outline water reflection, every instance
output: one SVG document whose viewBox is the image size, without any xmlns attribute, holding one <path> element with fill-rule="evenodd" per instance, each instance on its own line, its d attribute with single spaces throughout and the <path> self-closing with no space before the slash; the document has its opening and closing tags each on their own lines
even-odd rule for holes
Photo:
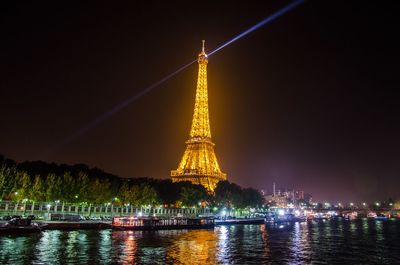
<svg viewBox="0 0 400 265">
<path fill-rule="evenodd" d="M 125 237 L 125 241 L 122 247 L 123 251 L 123 255 L 121 257 L 121 261 L 125 264 L 135 264 L 136 259 L 135 261 L 136 254 L 135 256 L 137 250 L 136 245 L 136 241 L 133 234 L 133 231 L 127 231 L 127 236 Z"/>
<path fill-rule="evenodd" d="M 37 237 L 26 237 L 4 236 L 0 236 L 0 264 L 19 264 L 21 257 L 26 256 L 28 260 L 32 260 L 33 250 L 29 247 L 37 241 Z"/>
<path fill-rule="evenodd" d="M 228 227 L 226 226 L 220 226 L 219 228 L 218 226 L 216 233 L 218 238 L 217 245 L 218 250 L 217 253 L 217 259 L 220 264 L 226 264 L 229 262 L 228 255 Z"/>
<path fill-rule="evenodd" d="M 210 230 L 178 230 L 145 232 L 137 231 L 90 230 L 68 231 L 47 231 L 37 234 L 22 236 L 0 236 L 0 264 L 185 264 L 352 264 L 400 264 L 400 256 L 395 253 L 400 253 L 400 221 L 383 221 L 365 220 L 352 221 L 340 220 L 321 222 L 267 225 L 218 226 Z"/>
<path fill-rule="evenodd" d="M 293 227 L 292 237 L 290 249 L 291 253 L 290 254 L 290 263 L 293 264 L 301 264 L 308 263 L 311 261 L 310 252 L 310 247 L 308 239 L 307 241 L 308 235 L 307 230 L 306 223 L 304 223 L 296 222 Z"/>
<path fill-rule="evenodd" d="M 99 232 L 99 239 L 98 256 L 100 260 L 104 264 L 109 264 L 111 261 L 110 253 L 111 241 L 111 230 L 102 230 L 100 231 Z"/>
<path fill-rule="evenodd" d="M 217 264 L 217 256 L 215 235 L 213 230 L 192 230 L 181 234 L 171 242 L 172 244 L 167 248 L 166 259 L 167 264 Z M 221 252 L 224 252 L 226 247 L 222 244 L 217 248 L 221 248 Z M 228 239 L 224 238 L 223 241 Z"/>
<path fill-rule="evenodd" d="M 270 249 L 268 243 L 269 240 L 267 231 L 266 226 L 267 225 L 261 225 L 260 227 L 259 225 L 261 236 L 261 238 L 263 242 L 263 251 L 265 256 L 267 260 L 270 260 Z"/>
<path fill-rule="evenodd" d="M 54 231 L 47 231 L 42 233 L 42 236 L 39 241 L 36 245 L 36 252 L 35 250 L 37 261 L 38 263 L 43 260 L 44 260 L 49 263 L 56 264 L 60 259 L 61 261 L 60 256 L 64 251 L 61 250 L 61 244 L 60 237 L 63 233 L 65 238 L 65 233 L 56 230 Z M 66 240 L 62 243 L 64 244 L 68 241 Z"/>
<path fill-rule="evenodd" d="M 109 230 L 110 234 L 103 236 L 104 248 L 104 253 L 106 256 L 108 252 L 109 254 L 113 254 L 111 258 L 119 263 L 124 264 L 136 264 L 137 249 L 136 245 L 137 245 L 136 241 L 141 237 L 142 232 L 138 231 L 113 231 Z M 113 251 L 110 253 L 111 248 Z"/>
</svg>

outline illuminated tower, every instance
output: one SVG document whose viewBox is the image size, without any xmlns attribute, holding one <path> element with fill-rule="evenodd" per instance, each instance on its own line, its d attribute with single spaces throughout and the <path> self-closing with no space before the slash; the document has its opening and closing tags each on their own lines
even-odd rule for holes
<svg viewBox="0 0 400 265">
<path fill-rule="evenodd" d="M 207 80 L 207 64 L 208 62 L 204 47 L 204 39 L 201 53 L 198 56 L 198 61 L 199 67 L 196 94 L 194 111 L 191 129 L 189 138 L 186 142 L 186 148 L 181 161 L 177 169 L 171 171 L 172 182 L 189 181 L 195 184 L 202 184 L 209 192 L 213 192 L 217 184 L 221 180 L 226 180 L 226 174 L 221 172 L 214 150 L 214 144 L 211 139 L 208 105 Z"/>
</svg>

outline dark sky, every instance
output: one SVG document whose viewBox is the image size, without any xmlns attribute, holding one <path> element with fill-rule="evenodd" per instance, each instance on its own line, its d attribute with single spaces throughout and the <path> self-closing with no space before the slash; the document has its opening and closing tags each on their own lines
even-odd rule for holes
<svg viewBox="0 0 400 265">
<path fill-rule="evenodd" d="M 95 1 L 89 4 L 68 1 L 1 3 L 0 80 L 0 153 L 17 161 L 38 160 L 61 163 L 85 163 L 125 177 L 147 176 L 168 179 L 170 170 L 176 168 L 183 153 L 188 136 L 193 112 L 197 68 L 195 64 L 77 138 L 44 155 L 53 146 L 60 145 L 64 140 L 111 108 L 194 59 L 200 51 L 201 40 L 205 38 L 207 51 L 212 50 L 287 4 L 289 1 L 246 1 L 236 4 L 231 1 L 208 1 L 166 3 L 158 1 L 124 4 L 119 1 Z M 271 192 L 273 180 L 280 187 L 295 188 L 312 194 L 317 200 L 346 201 L 374 200 L 400 196 L 400 124 L 397 91 L 399 87 L 399 5 L 392 1 L 309 1 L 210 57 L 208 71 L 211 128 L 221 168 L 228 174 L 228 179 L 243 186 L 251 186 Z"/>
</svg>

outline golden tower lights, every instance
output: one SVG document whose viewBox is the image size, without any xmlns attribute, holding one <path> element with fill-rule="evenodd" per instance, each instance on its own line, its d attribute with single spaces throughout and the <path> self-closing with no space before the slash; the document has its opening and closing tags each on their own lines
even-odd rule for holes
<svg viewBox="0 0 400 265">
<path fill-rule="evenodd" d="M 204 47 L 204 39 L 203 41 L 202 50 L 198 57 L 198 63 L 199 67 L 198 74 L 196 94 L 194 111 L 191 129 L 189 138 L 186 142 L 186 149 L 179 165 L 177 169 L 171 171 L 172 182 L 185 181 L 189 181 L 195 184 L 202 184 L 209 192 L 213 192 L 218 182 L 222 180 L 226 180 L 226 174 L 221 172 L 214 150 L 214 143 L 212 142 L 209 118 L 208 103 L 207 80 L 207 66 L 208 62 Z"/>
</svg>

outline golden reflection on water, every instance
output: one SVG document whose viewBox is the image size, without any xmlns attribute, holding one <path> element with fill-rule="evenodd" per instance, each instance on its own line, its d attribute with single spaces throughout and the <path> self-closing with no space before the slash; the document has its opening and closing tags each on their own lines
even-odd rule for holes
<svg viewBox="0 0 400 265">
<path fill-rule="evenodd" d="M 190 230 L 186 233 L 184 233 L 173 240 L 171 245 L 167 248 L 166 255 L 166 260 L 168 264 L 217 264 L 216 253 L 216 241 L 215 235 L 213 230 Z"/>
<path fill-rule="evenodd" d="M 123 264 L 135 264 L 136 262 L 135 258 L 136 256 L 135 254 L 137 250 L 137 245 L 132 231 L 128 231 L 129 235 L 126 238 L 124 247 L 124 251 L 125 255 L 123 259 L 122 260 Z"/>
<path fill-rule="evenodd" d="M 112 231 L 112 242 L 115 256 L 119 263 L 126 264 L 231 264 L 235 261 L 231 257 L 246 255 L 253 257 L 261 256 L 266 257 L 270 256 L 269 252 L 267 231 L 264 225 L 259 226 L 252 226 L 236 227 L 220 226 L 210 230 L 173 230 L 144 232 L 142 231 Z M 242 242 L 238 242 L 234 237 L 240 237 Z"/>
<path fill-rule="evenodd" d="M 265 256 L 270 257 L 270 250 L 268 240 L 268 235 L 266 227 L 266 225 L 263 225 L 259 226 L 261 234 L 261 238 L 263 243 L 263 247 L 265 255 Z"/>
<path fill-rule="evenodd" d="M 106 242 L 112 245 L 111 248 L 115 250 L 114 256 L 118 261 L 118 263 L 127 264 L 137 264 L 137 240 L 141 234 L 141 232 L 133 231 L 112 231 L 111 238 L 105 238 Z"/>
<path fill-rule="evenodd" d="M 50 230 L 35 234 L 23 235 L 10 235 L 0 236 L 0 264 L 152 264 L 308 264 L 400 264 L 400 259 L 398 255 L 400 248 L 399 242 L 400 222 L 386 221 L 364 220 L 349 221 L 345 220 L 336 220 L 329 222 L 314 222 L 290 225 L 267 225 L 219 226 L 209 230 L 190 230 L 142 231 L 88 230 L 66 231 Z M 325 225 L 331 229 L 328 233 Z"/>
</svg>

